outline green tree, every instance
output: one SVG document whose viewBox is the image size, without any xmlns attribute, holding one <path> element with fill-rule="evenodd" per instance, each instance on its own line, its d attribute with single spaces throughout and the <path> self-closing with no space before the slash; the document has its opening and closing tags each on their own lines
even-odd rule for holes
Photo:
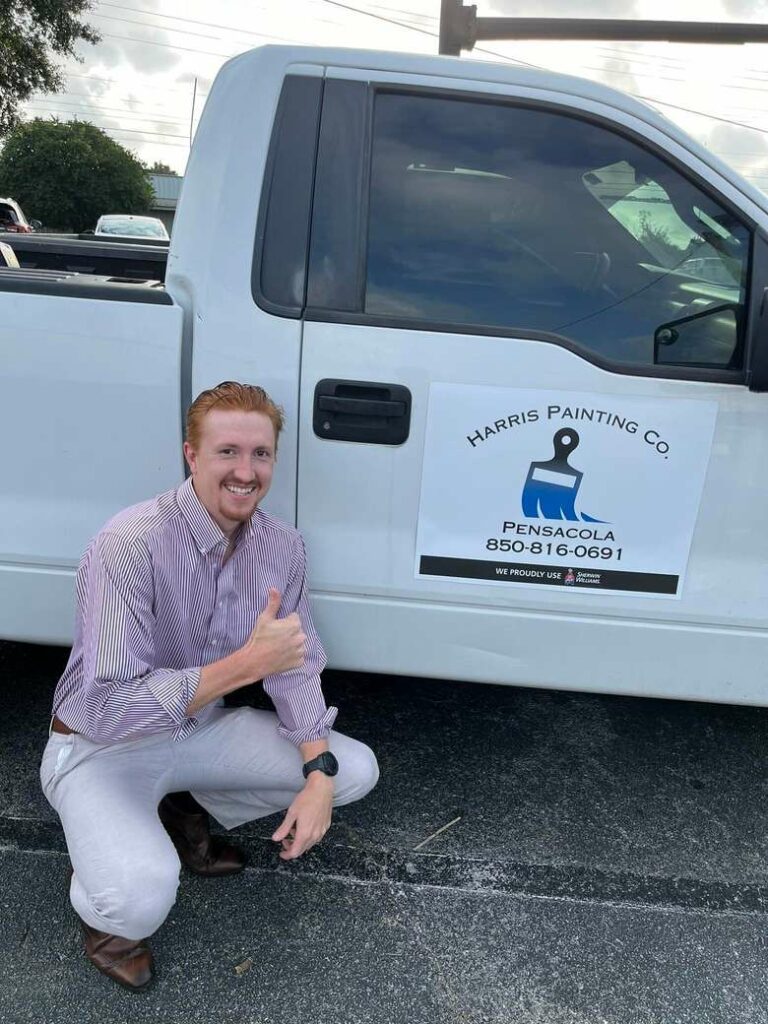
<svg viewBox="0 0 768 1024">
<path fill-rule="evenodd" d="M 100 38 L 97 32 L 79 18 L 91 8 L 92 0 L 0 0 L 0 136 L 5 134 L 19 122 L 18 104 L 35 92 L 59 92 L 64 84 L 60 66 L 55 60 L 56 55 L 77 57 L 74 46 L 80 39 L 95 44 Z"/>
<path fill-rule="evenodd" d="M 109 137 L 100 129 L 86 122 L 61 122 L 57 120 L 36 119 L 17 126 L 8 136 L 0 156 L 0 195 L 11 195 L 20 203 L 27 215 L 41 220 L 47 228 L 79 232 L 93 228 L 99 216 L 106 213 L 141 213 L 147 210 L 154 196 L 142 163 L 127 150 Z"/>
<path fill-rule="evenodd" d="M 669 228 L 656 222 L 646 210 L 641 210 L 638 215 L 639 232 L 638 239 L 660 262 L 664 267 L 675 267 L 691 254 L 692 243 L 687 240 L 685 246 L 675 242 L 671 236 Z"/>
<path fill-rule="evenodd" d="M 147 168 L 148 173 L 176 175 L 177 173 L 168 165 L 160 161 L 155 161 L 152 165 Z"/>
</svg>

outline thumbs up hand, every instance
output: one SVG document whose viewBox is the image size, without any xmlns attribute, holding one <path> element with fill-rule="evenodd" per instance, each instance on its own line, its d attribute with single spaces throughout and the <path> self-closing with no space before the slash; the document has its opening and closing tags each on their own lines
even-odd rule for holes
<svg viewBox="0 0 768 1024">
<path fill-rule="evenodd" d="M 245 652 L 253 656 L 254 665 L 258 667 L 257 678 L 301 667 L 304 663 L 306 639 L 299 616 L 295 612 L 283 618 L 277 618 L 282 596 L 276 589 L 270 588 L 266 607 L 259 616 L 254 629 L 244 647 Z"/>
<path fill-rule="evenodd" d="M 259 622 L 266 622 L 275 620 L 278 614 L 281 602 L 281 594 L 274 588 L 270 588 L 268 594 L 268 600 L 267 605 L 258 618 L 257 623 L 257 628 Z"/>
</svg>

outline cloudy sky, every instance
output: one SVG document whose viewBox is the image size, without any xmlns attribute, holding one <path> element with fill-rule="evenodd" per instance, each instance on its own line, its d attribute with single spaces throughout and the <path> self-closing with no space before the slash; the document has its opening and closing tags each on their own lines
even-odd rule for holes
<svg viewBox="0 0 768 1024">
<path fill-rule="evenodd" d="M 34 98 L 26 106 L 26 115 L 89 119 L 149 163 L 160 160 L 183 174 L 191 137 L 216 72 L 228 57 L 267 42 L 288 42 L 436 53 L 440 0 L 157 0 L 96 0 L 89 20 L 103 36 L 100 45 L 80 47 L 83 63 L 67 62 L 67 92 Z M 758 186 L 768 191 L 768 45 L 705 47 L 665 43 L 484 43 L 472 53 L 476 59 L 522 62 L 601 81 L 657 104 L 660 110 L 739 169 Z M 478 15 L 600 17 L 754 22 L 768 24 L 768 0 L 574 0 L 476 0 Z"/>
</svg>

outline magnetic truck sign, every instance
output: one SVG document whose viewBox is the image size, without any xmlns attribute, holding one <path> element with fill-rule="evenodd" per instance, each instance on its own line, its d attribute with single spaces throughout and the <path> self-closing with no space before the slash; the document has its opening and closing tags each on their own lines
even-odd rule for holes
<svg viewBox="0 0 768 1024">
<path fill-rule="evenodd" d="M 562 587 L 653 596 L 680 597 L 713 437 L 717 408 L 716 402 L 689 400 L 675 401 L 544 390 L 513 389 L 433 383 L 430 391 L 417 540 L 416 575 L 487 584 Z"/>
</svg>

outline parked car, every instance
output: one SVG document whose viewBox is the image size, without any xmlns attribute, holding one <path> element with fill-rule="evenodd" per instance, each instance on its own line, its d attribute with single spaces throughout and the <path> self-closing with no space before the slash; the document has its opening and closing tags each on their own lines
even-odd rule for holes
<svg viewBox="0 0 768 1024">
<path fill-rule="evenodd" d="M 97 222 L 94 234 L 124 237 L 136 237 L 169 240 L 169 236 L 164 224 L 159 218 L 124 214 L 102 215 Z"/>
<path fill-rule="evenodd" d="M 31 233 L 35 228 L 40 226 L 39 221 L 28 222 L 19 204 L 10 198 L 0 198 L 0 232 L 23 233 Z"/>
</svg>

